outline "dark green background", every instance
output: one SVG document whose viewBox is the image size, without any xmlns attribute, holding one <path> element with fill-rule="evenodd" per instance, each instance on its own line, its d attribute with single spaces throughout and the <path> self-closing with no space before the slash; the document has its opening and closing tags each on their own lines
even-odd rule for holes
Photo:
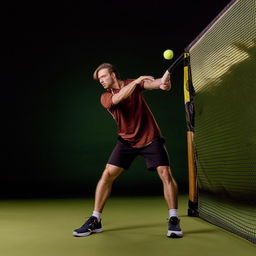
<svg viewBox="0 0 256 256">
<path fill-rule="evenodd" d="M 170 3 L 165 1 L 149 4 L 143 1 L 135 5 L 131 2 L 121 7 L 114 0 L 95 4 L 67 2 L 54 5 L 46 2 L 40 5 L 20 3 L 4 5 L 3 28 L 2 32 L 4 45 L 1 51 L 1 56 L 4 66 L 1 71 L 1 171 L 0 197 L 77 196 L 90 196 L 94 194 L 94 189 L 116 140 L 116 126 L 111 116 L 101 107 L 99 99 L 103 90 L 99 84 L 92 80 L 92 74 L 95 68 L 103 62 L 110 62 L 117 66 L 123 78 L 136 78 L 141 75 L 152 75 L 159 78 L 171 63 L 162 58 L 162 52 L 168 48 L 174 49 L 176 58 L 184 49 L 222 9 L 230 1 L 199 3 L 183 3 L 176 1 Z M 166 139 L 173 172 L 181 191 L 187 191 L 186 129 L 183 102 L 183 74 L 182 65 L 179 65 L 172 78 L 173 89 L 169 92 L 157 91 L 149 91 L 144 93 L 148 103 Z M 138 158 L 127 172 L 122 175 L 115 183 L 113 193 L 130 195 L 143 194 L 161 194 L 161 183 L 156 174 L 146 170 L 143 159 Z"/>
<path fill-rule="evenodd" d="M 7 183 L 16 187 L 15 191 L 6 190 L 3 192 L 28 195 L 33 191 L 33 194 L 43 195 L 47 194 L 52 195 L 75 195 L 80 194 L 89 195 L 93 194 L 96 183 L 116 142 L 116 125 L 112 117 L 100 104 L 100 95 L 104 91 L 101 85 L 91 79 L 91 72 L 87 75 L 81 70 L 57 75 L 53 81 L 49 81 L 45 87 L 28 88 L 30 95 L 22 95 L 22 101 L 13 110 L 17 118 L 13 120 L 8 128 L 12 130 L 12 137 L 8 137 L 6 146 L 12 153 L 12 158 L 6 151 L 5 166 L 5 174 L 7 178 Z M 173 90 L 169 92 L 157 91 L 147 91 L 143 93 L 167 141 L 166 145 L 169 151 L 174 174 L 183 191 L 187 187 L 186 146 L 186 130 L 183 109 L 182 74 L 177 74 L 173 80 Z M 131 168 L 120 177 L 116 183 L 114 191 L 125 194 L 158 193 L 162 190 L 157 174 L 147 171 L 143 158 L 137 158 Z M 120 73 L 125 77 L 136 77 L 142 74 L 150 74 L 160 76 L 165 64 L 157 72 L 152 65 L 151 71 L 142 61 L 140 72 L 130 69 Z"/>
</svg>

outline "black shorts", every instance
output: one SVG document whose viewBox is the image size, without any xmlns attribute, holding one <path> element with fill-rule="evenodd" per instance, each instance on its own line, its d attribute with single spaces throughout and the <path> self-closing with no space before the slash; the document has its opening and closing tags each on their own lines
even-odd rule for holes
<svg viewBox="0 0 256 256">
<path fill-rule="evenodd" d="M 128 169 L 135 158 L 139 155 L 145 158 L 147 168 L 154 171 L 159 166 L 169 166 L 169 158 L 168 153 L 164 144 L 165 140 L 161 136 L 147 146 L 140 148 L 134 148 L 130 146 L 121 139 L 119 138 L 116 145 L 109 158 L 108 163 L 125 169 Z"/>
</svg>

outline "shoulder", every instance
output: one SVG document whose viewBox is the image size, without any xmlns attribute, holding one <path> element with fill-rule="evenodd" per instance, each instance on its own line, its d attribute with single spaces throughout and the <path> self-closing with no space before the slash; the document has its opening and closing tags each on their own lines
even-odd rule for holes
<svg viewBox="0 0 256 256">
<path fill-rule="evenodd" d="M 124 81 L 124 86 L 128 85 L 130 83 L 136 79 L 127 79 L 122 81 Z M 144 90 L 144 82 L 141 82 L 141 83 L 137 85 L 137 87 L 140 91 Z"/>
<path fill-rule="evenodd" d="M 124 80 L 123 81 L 125 86 L 129 84 L 130 83 L 136 79 L 126 79 Z"/>
<path fill-rule="evenodd" d="M 113 104 L 112 101 L 112 95 L 113 97 L 112 93 L 111 93 L 107 91 L 107 92 L 102 93 L 100 100 L 103 107 L 107 109 L 111 108 Z"/>
</svg>

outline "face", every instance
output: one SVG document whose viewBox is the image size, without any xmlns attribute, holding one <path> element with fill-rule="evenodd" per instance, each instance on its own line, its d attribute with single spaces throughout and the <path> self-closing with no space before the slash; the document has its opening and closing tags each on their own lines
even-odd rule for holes
<svg viewBox="0 0 256 256">
<path fill-rule="evenodd" d="M 105 89 L 112 88 L 110 87 L 114 84 L 115 80 L 115 75 L 114 73 L 110 73 L 108 69 L 106 68 L 99 70 L 98 73 L 98 79 L 99 81 Z"/>
</svg>

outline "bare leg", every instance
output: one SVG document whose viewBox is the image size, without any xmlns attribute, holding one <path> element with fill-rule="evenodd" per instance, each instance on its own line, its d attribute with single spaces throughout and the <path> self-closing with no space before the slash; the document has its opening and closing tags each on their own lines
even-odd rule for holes
<svg viewBox="0 0 256 256">
<path fill-rule="evenodd" d="M 96 189 L 95 198 L 94 211 L 101 212 L 102 212 L 105 204 L 107 200 L 110 195 L 112 189 L 112 185 L 115 179 L 120 175 L 123 170 L 124 169 L 113 165 L 107 164 L 105 169 L 97 185 Z"/>
<path fill-rule="evenodd" d="M 164 197 L 168 206 L 168 209 L 177 209 L 178 205 L 177 194 L 178 190 L 177 185 L 173 177 L 172 176 L 171 171 L 169 166 L 159 166 L 158 168 L 157 166 L 157 171 L 163 183 L 163 185 Z"/>
</svg>

